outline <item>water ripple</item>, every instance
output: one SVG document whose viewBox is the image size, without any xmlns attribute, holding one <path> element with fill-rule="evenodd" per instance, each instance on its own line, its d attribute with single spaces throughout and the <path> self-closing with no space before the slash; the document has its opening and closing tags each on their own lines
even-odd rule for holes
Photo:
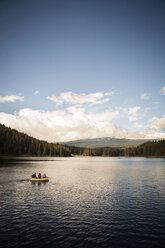
<svg viewBox="0 0 165 248">
<path fill-rule="evenodd" d="M 0 181 L 0 245 L 19 248 L 32 246 L 38 248 L 49 246 L 61 248 L 70 247 L 74 248 L 78 247 L 82 248 L 94 247 L 98 248 L 117 247 L 137 248 L 141 247 L 164 247 L 165 238 L 165 179 L 165 164 L 158 160 L 157 165 L 151 160 L 149 165 L 145 166 L 145 160 L 137 160 L 141 165 L 134 164 L 134 160 L 128 160 L 128 167 L 125 160 L 116 161 L 107 159 L 101 160 L 95 158 L 94 163 L 91 164 L 91 159 L 81 163 L 80 159 L 72 164 L 72 160 L 42 162 L 42 165 L 36 162 L 34 169 L 52 175 L 48 184 L 32 184 L 27 180 L 34 170 L 27 162 L 25 167 L 20 171 L 21 162 L 17 163 L 9 167 L 0 167 L 0 172 L 4 179 Z"/>
</svg>

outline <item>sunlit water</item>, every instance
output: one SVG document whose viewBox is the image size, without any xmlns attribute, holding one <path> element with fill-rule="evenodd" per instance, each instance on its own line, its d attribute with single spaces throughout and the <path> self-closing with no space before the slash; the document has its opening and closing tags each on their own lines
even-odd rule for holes
<svg viewBox="0 0 165 248">
<path fill-rule="evenodd" d="M 56 247 L 60 248 L 75 247 L 103 247 L 107 248 L 112 247 L 141 247 L 165 247 L 165 159 L 125 158 L 58 158 L 53 161 L 27 161 L 1 162 L 0 169 L 0 247 Z M 49 177 L 50 181 L 46 183 L 32 183 L 28 180 L 34 172 L 46 173 Z"/>
</svg>

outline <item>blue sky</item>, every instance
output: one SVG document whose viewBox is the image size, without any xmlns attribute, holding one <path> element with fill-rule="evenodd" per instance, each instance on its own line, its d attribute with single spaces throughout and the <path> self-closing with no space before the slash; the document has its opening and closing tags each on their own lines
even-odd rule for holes
<svg viewBox="0 0 165 248">
<path fill-rule="evenodd" d="M 0 65 L 0 122 L 36 137 L 53 142 L 85 138 L 105 137 L 127 137 L 131 138 L 150 137 L 165 137 L 165 44 L 165 1 L 139 0 L 83 0 L 27 0 L 6 0 L 0 2 L 0 52 L 1 56 Z"/>
</svg>

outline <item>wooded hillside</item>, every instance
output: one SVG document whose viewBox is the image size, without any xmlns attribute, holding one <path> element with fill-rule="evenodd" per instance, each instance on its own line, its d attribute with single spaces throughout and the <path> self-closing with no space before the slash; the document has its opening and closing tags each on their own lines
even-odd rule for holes
<svg viewBox="0 0 165 248">
<path fill-rule="evenodd" d="M 154 141 L 145 143 L 136 147 L 130 147 L 125 149 L 125 156 L 135 156 L 152 157 L 165 157 L 165 140 L 161 140 L 159 141 Z"/>
<path fill-rule="evenodd" d="M 57 144 L 49 143 L 45 141 L 41 141 L 25 134 L 17 131 L 13 129 L 7 127 L 1 124 L 0 125 L 0 154 L 11 155 L 22 155 L 43 156 L 68 156 L 72 155 L 70 149 L 66 146 Z"/>
</svg>

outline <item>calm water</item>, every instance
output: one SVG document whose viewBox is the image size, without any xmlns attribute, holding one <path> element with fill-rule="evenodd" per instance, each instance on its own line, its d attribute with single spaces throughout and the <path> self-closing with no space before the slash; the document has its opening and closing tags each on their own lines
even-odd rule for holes
<svg viewBox="0 0 165 248">
<path fill-rule="evenodd" d="M 27 161 L 1 162 L 0 169 L 0 247 L 56 247 L 60 248 L 71 247 L 99 247 L 103 247 L 107 248 L 112 247 L 141 247 L 165 247 L 165 159 L 125 158 L 59 158 L 54 161 Z M 47 183 L 29 183 L 28 178 L 35 172 L 46 173 L 51 180 Z"/>
</svg>

